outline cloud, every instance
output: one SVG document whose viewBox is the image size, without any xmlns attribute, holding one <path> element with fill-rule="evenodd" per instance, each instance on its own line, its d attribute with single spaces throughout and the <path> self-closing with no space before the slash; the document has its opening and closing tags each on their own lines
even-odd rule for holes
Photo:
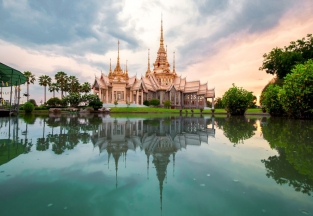
<svg viewBox="0 0 313 216">
<path fill-rule="evenodd" d="M 243 1 L 199 1 L 203 3 L 197 4 L 199 13 L 195 20 L 192 16 L 189 25 L 195 25 L 200 22 L 197 20 L 202 20 L 201 24 L 197 26 L 203 30 L 198 29 L 198 32 L 191 32 L 189 40 L 186 40 L 187 43 L 179 45 L 179 51 L 182 55 L 184 66 L 194 63 L 201 60 L 201 58 L 194 58 L 190 59 L 189 56 L 191 55 L 199 57 L 209 53 L 213 54 L 220 48 L 214 45 L 224 39 L 232 40 L 229 36 L 236 32 L 244 31 L 250 34 L 261 33 L 275 27 L 282 16 L 294 6 L 295 2 L 290 0 L 283 0 L 273 1 L 269 0 L 259 1 L 250 1 L 247 0 Z M 205 9 L 211 8 L 211 5 L 216 6 L 213 12 Z M 210 31 L 212 28 L 212 34 L 204 31 Z M 217 15 L 215 12 L 219 12 Z"/>
<path fill-rule="evenodd" d="M 115 46 L 115 38 L 119 38 L 127 42 L 131 48 L 137 47 L 139 43 L 136 38 L 131 34 L 127 34 L 123 29 L 126 21 L 118 19 L 118 14 L 122 9 L 122 5 L 114 3 L 115 1 L 111 0 L 105 1 L 98 1 L 94 0 L 86 2 L 82 0 L 78 0 L 74 2 L 68 1 L 56 1 L 52 0 L 42 1 L 9 1 L 5 0 L 0 3 L 0 28 L 2 29 L 0 33 L 0 38 L 9 42 L 33 49 L 42 50 L 49 52 L 56 44 L 60 48 L 51 52 L 58 51 L 58 54 L 72 54 L 81 55 L 85 52 L 103 53 Z"/>
</svg>

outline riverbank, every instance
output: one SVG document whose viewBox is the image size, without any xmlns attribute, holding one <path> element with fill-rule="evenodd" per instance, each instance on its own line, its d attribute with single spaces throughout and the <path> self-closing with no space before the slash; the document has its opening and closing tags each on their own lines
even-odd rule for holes
<svg viewBox="0 0 313 216">
<path fill-rule="evenodd" d="M 136 113 L 141 114 L 139 113 L 164 114 L 180 114 L 180 110 L 176 109 L 157 108 L 151 107 L 112 107 L 110 111 L 111 114 L 118 113 L 128 113 L 133 114 L 131 113 Z M 261 109 L 256 108 L 254 109 L 248 109 L 245 114 L 246 115 L 270 115 L 267 113 L 263 113 Z M 228 113 L 223 109 L 215 109 L 213 113 L 211 109 L 206 109 L 202 111 L 202 114 L 224 114 L 226 115 Z M 200 109 L 193 109 L 193 113 L 191 109 L 183 109 L 182 111 L 182 115 L 199 114 L 201 114 L 201 113 Z M 34 110 L 33 113 L 36 114 L 40 114 L 49 113 L 49 110 Z M 74 113 L 76 112 L 62 111 L 63 115 L 65 113 Z M 21 109 L 20 113 L 25 113 Z"/>
</svg>

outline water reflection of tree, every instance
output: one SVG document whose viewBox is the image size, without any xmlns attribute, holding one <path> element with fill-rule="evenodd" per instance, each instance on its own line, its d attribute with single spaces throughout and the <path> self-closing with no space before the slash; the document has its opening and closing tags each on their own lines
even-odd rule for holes
<svg viewBox="0 0 313 216">
<path fill-rule="evenodd" d="M 243 141 L 250 138 L 255 134 L 254 132 L 257 128 L 255 119 L 247 119 L 246 117 L 242 116 L 229 116 L 231 117 L 223 118 L 215 118 L 215 122 L 217 123 L 217 127 L 223 130 L 224 131 L 224 135 L 228 138 L 230 142 L 234 144 L 234 146 L 238 144 L 243 143 Z"/>
<path fill-rule="evenodd" d="M 80 142 L 85 144 L 89 142 L 90 138 L 90 134 L 87 132 L 92 131 L 97 129 L 99 124 L 101 124 L 102 120 L 101 118 L 92 115 L 90 116 L 83 116 L 73 115 L 69 116 L 63 115 L 59 115 L 55 116 L 51 116 L 47 119 L 47 123 L 50 127 L 54 128 L 58 127 L 59 131 L 57 134 L 55 130 L 53 130 L 52 134 L 48 134 L 47 137 L 48 142 L 52 145 L 52 150 L 57 154 L 62 154 L 66 150 L 70 150 L 75 148 Z"/>
<path fill-rule="evenodd" d="M 298 120 L 279 118 L 271 118 L 267 119 L 263 118 L 261 125 L 264 139 L 268 141 L 271 147 L 278 150 L 279 155 L 270 157 L 266 160 L 262 160 L 267 169 L 267 176 L 273 178 L 278 184 L 285 184 L 287 183 L 292 186 L 297 190 L 310 195 L 313 191 L 313 149 L 312 136 L 313 132 L 312 121 Z"/>
</svg>

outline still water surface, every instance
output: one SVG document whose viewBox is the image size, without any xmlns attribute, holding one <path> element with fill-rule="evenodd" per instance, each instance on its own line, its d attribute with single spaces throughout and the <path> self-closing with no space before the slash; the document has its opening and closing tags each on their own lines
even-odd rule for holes
<svg viewBox="0 0 313 216">
<path fill-rule="evenodd" d="M 313 215 L 313 122 L 264 117 L 228 117 L 223 116 L 183 117 L 176 116 L 156 118 L 149 116 L 104 116 L 84 115 L 40 116 L 30 115 L 17 118 L 0 118 L 0 215 L 171 215 Z"/>
</svg>

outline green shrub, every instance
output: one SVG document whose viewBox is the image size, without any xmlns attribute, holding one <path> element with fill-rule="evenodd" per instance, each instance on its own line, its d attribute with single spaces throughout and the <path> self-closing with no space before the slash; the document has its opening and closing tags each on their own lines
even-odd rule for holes
<svg viewBox="0 0 313 216">
<path fill-rule="evenodd" d="M 118 101 L 116 99 L 114 102 L 115 108 L 118 104 Z"/>
<path fill-rule="evenodd" d="M 231 115 L 244 115 L 244 114 L 248 107 L 251 103 L 253 101 L 254 97 L 252 93 L 246 90 L 241 87 L 237 87 L 234 83 L 232 87 L 225 92 L 222 98 L 222 102 L 224 106 L 226 111 Z"/>
<path fill-rule="evenodd" d="M 50 106 L 56 106 L 61 104 L 61 100 L 57 97 L 53 97 L 55 98 L 50 98 L 46 103 Z"/>
<path fill-rule="evenodd" d="M 158 99 L 152 99 L 149 101 L 149 105 L 155 106 L 159 106 L 160 104 L 160 100 Z"/>
<path fill-rule="evenodd" d="M 164 107 L 169 108 L 170 108 L 171 104 L 171 101 L 170 100 L 166 100 L 164 103 Z"/>
<path fill-rule="evenodd" d="M 69 104 L 73 107 L 77 107 L 80 102 L 82 102 L 82 98 L 80 94 L 76 92 L 71 92 L 71 93 L 63 98 L 62 101 L 63 102 L 67 104 L 67 103 L 71 103 Z"/>
<path fill-rule="evenodd" d="M 281 88 L 280 86 L 272 84 L 270 84 L 263 93 L 262 100 L 262 104 L 265 108 L 268 113 L 273 116 L 278 116 L 283 114 L 284 112 L 282 104 L 280 102 L 278 97 L 279 91 Z"/>
<path fill-rule="evenodd" d="M 34 107 L 33 103 L 29 102 L 25 102 L 27 103 L 24 103 L 23 107 L 25 111 L 25 113 L 32 113 L 33 109 L 34 111 L 35 105 Z"/>
<path fill-rule="evenodd" d="M 297 118 L 313 118 L 313 60 L 310 60 L 303 64 L 296 65 L 292 72 L 285 77 L 283 88 L 279 92 L 279 99 L 284 109 L 288 115 Z"/>
<path fill-rule="evenodd" d="M 32 103 L 34 106 L 35 108 L 37 106 L 36 101 L 33 99 L 29 99 L 28 102 Z"/>
<path fill-rule="evenodd" d="M 146 100 L 142 103 L 146 106 L 149 106 L 150 105 L 148 100 Z"/>
<path fill-rule="evenodd" d="M 102 108 L 103 104 L 101 101 L 93 101 L 89 103 L 89 107 L 90 106 L 94 108 L 94 110 L 99 110 L 97 109 Z"/>
</svg>

